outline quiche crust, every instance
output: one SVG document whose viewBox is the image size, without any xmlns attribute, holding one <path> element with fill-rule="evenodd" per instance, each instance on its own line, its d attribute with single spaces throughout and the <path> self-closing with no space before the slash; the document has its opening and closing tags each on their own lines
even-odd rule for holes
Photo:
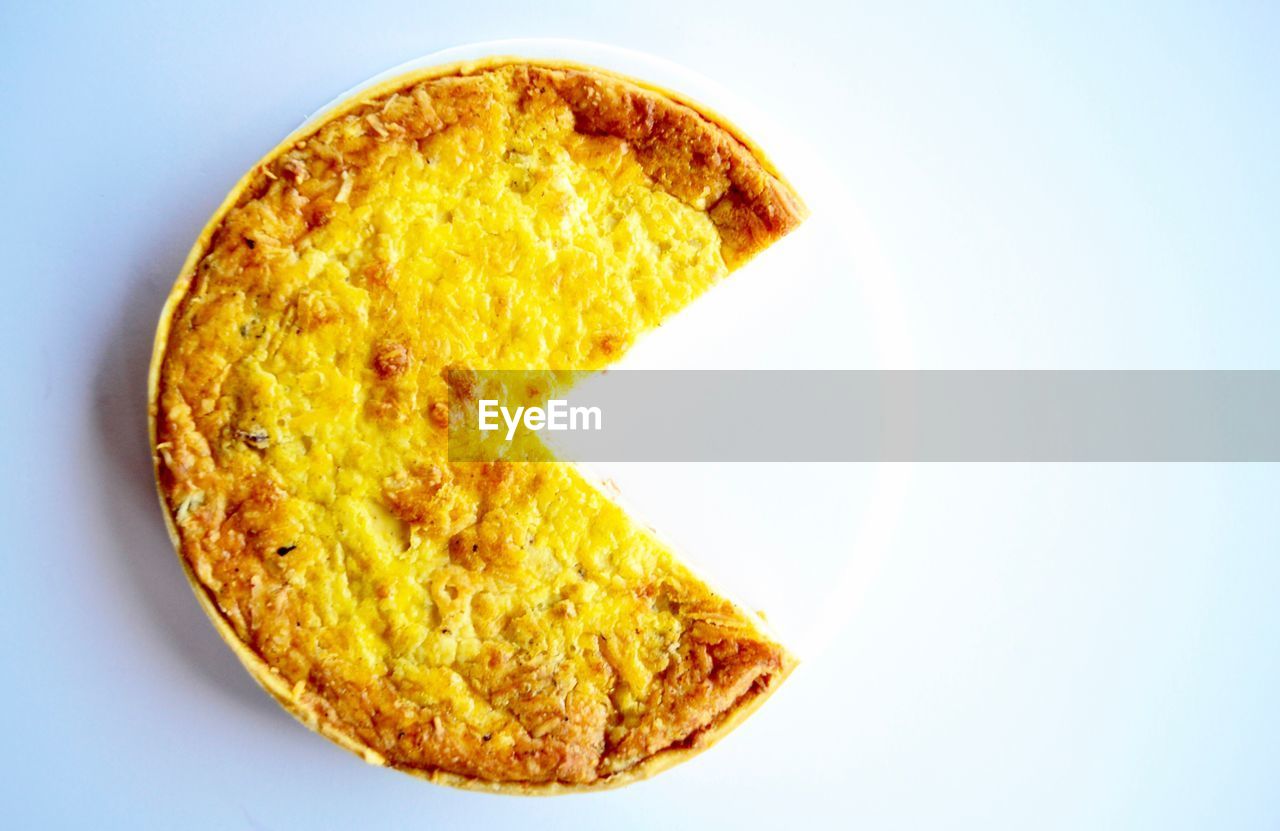
<svg viewBox="0 0 1280 831">
<path fill-rule="evenodd" d="M 229 194 L 189 254 L 159 322 L 150 373 L 149 421 L 158 488 L 168 529 L 201 605 L 254 678 L 299 720 L 364 758 L 445 784 L 514 793 L 546 793 L 612 787 L 653 774 L 706 748 L 755 709 L 796 663 L 756 617 L 714 591 L 567 464 L 448 464 L 445 452 L 446 367 L 598 369 L 615 360 L 635 339 L 803 220 L 804 206 L 756 148 L 719 118 L 673 95 L 594 68 L 500 57 L 412 73 L 361 93 L 268 154 Z"/>
</svg>

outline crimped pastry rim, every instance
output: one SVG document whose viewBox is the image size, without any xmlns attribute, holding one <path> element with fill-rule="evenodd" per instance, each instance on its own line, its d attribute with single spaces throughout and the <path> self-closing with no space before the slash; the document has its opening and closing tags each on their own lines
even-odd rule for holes
<svg viewBox="0 0 1280 831">
<path fill-rule="evenodd" d="M 360 106 L 405 87 L 436 78 L 471 75 L 511 65 L 586 72 L 630 85 L 663 96 L 692 110 L 737 140 L 763 169 L 787 188 L 801 217 L 808 213 L 795 191 L 754 141 L 718 112 L 682 94 L 609 69 L 570 60 L 497 55 L 414 69 L 364 88 L 314 114 L 247 169 L 212 214 L 186 256 L 158 319 L 148 371 L 147 394 L 148 441 L 152 458 L 153 478 L 167 533 L 193 593 L 219 635 L 255 681 L 298 721 L 369 763 L 390 768 L 427 781 L 466 790 L 513 795 L 549 795 L 609 790 L 648 778 L 693 757 L 712 746 L 750 716 L 783 683 L 799 661 L 783 647 L 783 667 L 770 675 L 766 686 L 748 691 L 715 721 L 695 733 L 687 745 L 664 748 L 628 768 L 591 783 L 572 784 L 556 781 L 540 783 L 484 780 L 441 770 L 430 771 L 388 764 L 383 756 L 300 699 L 272 665 L 242 641 L 182 553 L 180 536 L 166 498 L 160 471 L 162 460 L 156 446 L 161 369 L 167 349 L 173 317 L 185 297 L 197 262 L 206 254 L 213 234 L 252 182 L 260 169 L 304 138 Z"/>
</svg>

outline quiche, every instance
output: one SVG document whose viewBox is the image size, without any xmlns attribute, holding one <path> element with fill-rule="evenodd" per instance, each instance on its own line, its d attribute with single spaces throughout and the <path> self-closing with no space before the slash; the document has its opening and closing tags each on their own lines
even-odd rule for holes
<svg viewBox="0 0 1280 831">
<path fill-rule="evenodd" d="M 723 121 L 667 92 L 597 69 L 567 64 L 496 59 L 417 72 L 359 94 L 267 155 L 235 187 L 195 244 L 160 319 L 150 377 L 151 440 L 158 487 L 173 540 L 201 604 L 252 675 L 297 718 L 366 759 L 448 784 L 524 794 L 602 788 L 641 778 L 699 752 L 739 722 L 786 678 L 795 661 L 754 615 L 712 589 L 573 466 L 564 463 L 450 462 L 448 448 L 449 401 L 460 368 L 594 371 L 617 359 L 631 343 L 804 219 L 803 204 L 752 144 Z"/>
</svg>

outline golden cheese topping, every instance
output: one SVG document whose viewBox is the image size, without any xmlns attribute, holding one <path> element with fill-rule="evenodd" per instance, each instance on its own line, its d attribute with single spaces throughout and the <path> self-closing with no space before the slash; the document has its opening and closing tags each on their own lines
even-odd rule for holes
<svg viewBox="0 0 1280 831">
<path fill-rule="evenodd" d="M 595 370 L 800 220 L 802 210 L 790 191 L 733 135 L 685 105 L 600 72 L 506 63 L 419 81 L 350 107 L 258 167 L 200 245 L 163 322 L 153 400 L 158 477 L 188 569 L 248 664 L 292 711 L 369 758 L 445 781 L 526 789 L 607 785 L 639 775 L 711 740 L 788 672 L 792 660 L 745 612 L 713 592 L 568 464 L 448 462 L 449 368 Z"/>
</svg>

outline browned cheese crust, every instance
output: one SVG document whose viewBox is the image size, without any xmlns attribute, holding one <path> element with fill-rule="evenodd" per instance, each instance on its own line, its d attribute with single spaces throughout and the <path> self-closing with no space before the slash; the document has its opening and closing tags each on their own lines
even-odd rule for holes
<svg viewBox="0 0 1280 831">
<path fill-rule="evenodd" d="M 208 612 L 253 674 L 295 715 L 366 758 L 452 784 L 529 793 L 614 785 L 659 770 L 718 737 L 781 682 L 793 660 L 744 610 L 719 596 L 567 465 L 449 464 L 440 454 L 448 416 L 442 367 L 504 360 L 592 369 L 604 366 L 703 287 L 680 288 L 682 273 L 710 283 L 797 226 L 805 210 L 787 185 L 731 130 L 671 96 L 599 71 L 562 66 L 499 62 L 406 80 L 368 95 L 266 158 L 233 194 L 194 250 L 160 326 L 152 383 L 151 415 L 159 487 L 182 558 Z M 429 221 L 455 223 L 457 259 L 515 258 L 457 267 L 457 285 L 413 260 L 419 201 L 387 208 L 387 183 L 423 170 L 455 170 L 459 189 L 480 176 L 466 161 L 505 153 L 542 129 L 561 162 L 591 173 L 570 188 L 531 161 L 523 205 L 542 193 L 527 249 L 506 251 L 501 233 L 486 247 L 469 249 L 463 230 L 485 233 L 492 219 L 461 217 L 473 198 Z M 531 261 L 544 212 L 558 229 L 592 214 L 569 205 L 592 187 L 607 187 L 609 200 L 641 199 L 653 223 L 652 261 L 614 243 L 627 268 L 599 265 L 602 274 L 647 268 L 665 301 L 600 299 L 588 283 L 560 283 L 548 293 L 491 282 L 485 270 Z M 698 238 L 697 216 L 709 218 L 719 245 Z M 525 334 L 531 320 L 552 320 L 534 341 Z M 521 292 L 522 310 L 509 311 L 507 291 Z M 473 305 L 482 328 L 461 320 Z M 430 303 L 463 305 L 446 316 Z"/>
</svg>

